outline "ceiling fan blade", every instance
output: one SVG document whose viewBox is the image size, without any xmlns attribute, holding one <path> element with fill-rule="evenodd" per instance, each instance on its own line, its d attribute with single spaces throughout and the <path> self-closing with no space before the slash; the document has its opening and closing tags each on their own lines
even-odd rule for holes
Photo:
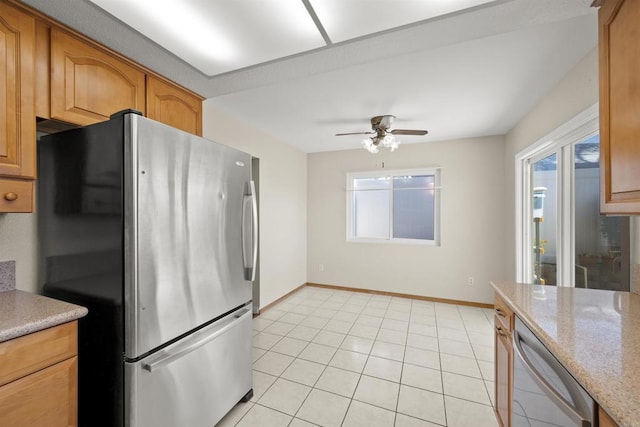
<svg viewBox="0 0 640 427">
<path fill-rule="evenodd" d="M 352 133 L 343 133 L 335 134 L 335 136 L 339 136 L 354 135 L 365 135 L 374 134 L 374 132 L 354 132 Z"/>
<path fill-rule="evenodd" d="M 419 135 L 417 136 L 424 135 L 425 135 L 429 132 L 425 130 L 420 130 L 400 129 L 395 129 L 388 132 L 394 135 Z"/>
</svg>

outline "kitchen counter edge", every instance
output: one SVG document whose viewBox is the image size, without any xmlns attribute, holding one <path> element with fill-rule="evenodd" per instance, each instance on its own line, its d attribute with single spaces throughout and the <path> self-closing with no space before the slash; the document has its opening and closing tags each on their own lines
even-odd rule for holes
<svg viewBox="0 0 640 427">
<path fill-rule="evenodd" d="M 0 342 L 6 341 L 81 318 L 88 314 L 87 308 L 40 295 L 17 290 L 0 292 Z"/>
<path fill-rule="evenodd" d="M 593 375 L 584 367 L 564 348 L 540 326 L 532 316 L 513 301 L 505 287 L 512 286 L 530 286 L 533 293 L 533 288 L 541 285 L 535 285 L 504 281 L 490 281 L 491 285 L 497 293 L 515 313 L 536 335 L 558 360 L 587 391 L 592 397 L 613 419 L 621 427 L 635 427 L 640 426 L 640 408 L 636 407 L 626 399 L 622 398 L 614 392 L 612 393 L 609 387 Z M 583 288 L 579 291 L 591 291 Z M 598 293 L 606 291 L 592 290 Z"/>
</svg>

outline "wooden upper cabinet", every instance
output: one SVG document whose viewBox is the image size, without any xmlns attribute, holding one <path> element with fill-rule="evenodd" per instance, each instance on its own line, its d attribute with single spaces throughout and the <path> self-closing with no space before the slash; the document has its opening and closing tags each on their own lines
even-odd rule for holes
<svg viewBox="0 0 640 427">
<path fill-rule="evenodd" d="M 113 113 L 126 109 L 134 109 L 151 118 L 197 135 L 202 135 L 202 98 L 192 92 L 175 85 L 143 67 L 31 9 L 16 0 L 0 0 L 0 212 L 34 212 L 34 181 L 36 174 L 36 117 L 49 120 L 46 128 L 40 123 L 41 129 L 60 129 L 61 122 L 82 126 L 108 120 Z"/>
<path fill-rule="evenodd" d="M 50 106 L 51 93 L 50 84 L 50 34 L 51 28 L 49 24 L 36 19 L 35 36 L 35 114 L 38 118 L 51 119 Z"/>
<path fill-rule="evenodd" d="M 35 156 L 36 128 L 34 110 L 34 55 L 35 19 L 4 2 L 0 2 L 0 79 L 0 176 L 4 176 L 33 179 L 35 175 Z"/>
<path fill-rule="evenodd" d="M 202 99 L 193 95 L 178 87 L 165 82 L 151 76 L 147 76 L 147 117 L 161 122 L 196 135 L 202 136 Z"/>
<path fill-rule="evenodd" d="M 601 211 L 606 214 L 640 214 L 640 26 L 640 0 L 606 0 L 599 11 L 600 132 L 601 144 Z"/>
<path fill-rule="evenodd" d="M 124 109 L 132 108 L 145 113 L 145 73 L 108 53 L 55 28 L 51 28 L 51 118 L 79 125 L 86 125 L 108 120 L 111 114 Z"/>
</svg>

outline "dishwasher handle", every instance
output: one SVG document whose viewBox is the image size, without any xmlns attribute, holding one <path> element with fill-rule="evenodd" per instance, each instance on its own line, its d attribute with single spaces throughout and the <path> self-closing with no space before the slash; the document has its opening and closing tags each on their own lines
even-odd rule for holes
<svg viewBox="0 0 640 427">
<path fill-rule="evenodd" d="M 517 329 L 513 332 L 513 342 L 514 352 L 530 375 L 545 392 L 548 397 L 569 417 L 580 423 L 580 427 L 592 427 L 592 423 L 577 412 L 576 408 L 563 397 L 556 390 L 536 369 L 527 357 L 522 348 L 522 343 L 524 340 Z"/>
</svg>

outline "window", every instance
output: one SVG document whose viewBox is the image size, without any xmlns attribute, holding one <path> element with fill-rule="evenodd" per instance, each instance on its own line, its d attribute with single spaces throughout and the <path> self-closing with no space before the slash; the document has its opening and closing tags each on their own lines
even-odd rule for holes
<svg viewBox="0 0 640 427">
<path fill-rule="evenodd" d="M 437 244 L 439 239 L 438 218 L 439 169 L 421 169 L 416 170 L 381 171 L 352 173 L 347 175 L 347 241 Z"/>
</svg>

